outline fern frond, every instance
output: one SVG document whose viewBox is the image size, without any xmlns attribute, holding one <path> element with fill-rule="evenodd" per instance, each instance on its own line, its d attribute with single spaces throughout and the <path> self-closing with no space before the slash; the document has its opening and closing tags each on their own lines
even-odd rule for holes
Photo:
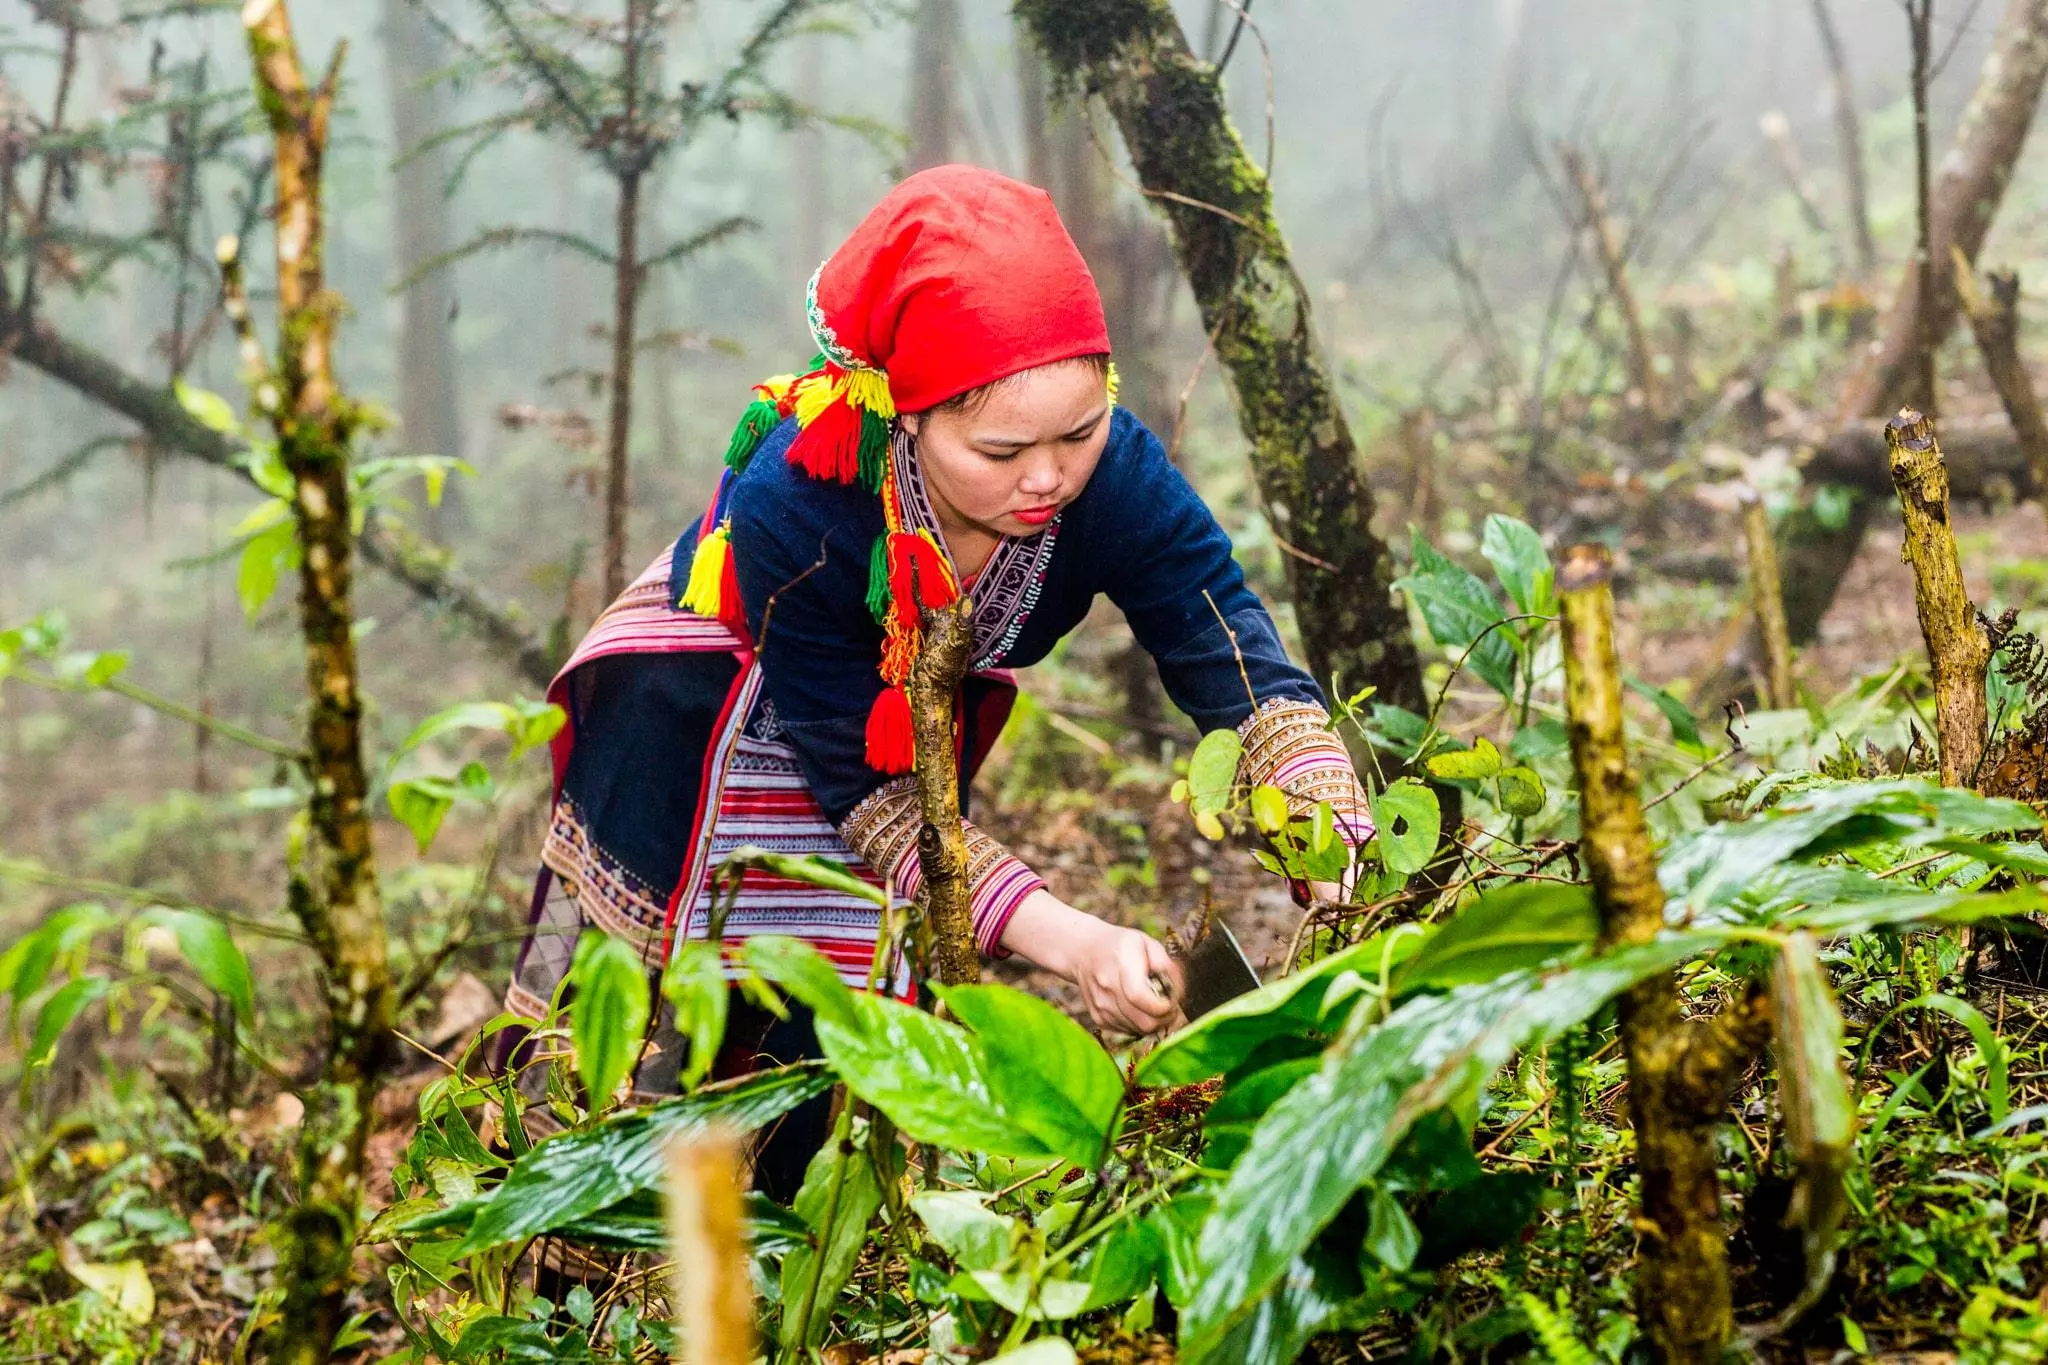
<svg viewBox="0 0 2048 1365">
<path fill-rule="evenodd" d="M 1525 1291 L 1517 1294 L 1516 1300 L 1547 1355 L 1551 1365 L 1601 1365 L 1597 1357 L 1578 1337 L 1559 1309 L 1545 1303 L 1534 1294 Z"/>
</svg>

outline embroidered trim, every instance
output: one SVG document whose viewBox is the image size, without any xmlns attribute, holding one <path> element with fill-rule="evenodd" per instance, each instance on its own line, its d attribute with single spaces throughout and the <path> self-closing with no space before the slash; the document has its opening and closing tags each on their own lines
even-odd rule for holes
<svg viewBox="0 0 2048 1365">
<path fill-rule="evenodd" d="M 541 861 L 563 879 L 564 890 L 573 897 L 585 920 L 632 945 L 651 969 L 661 968 L 668 897 L 659 895 L 606 855 L 589 837 L 584 819 L 574 802 L 565 796 L 557 801 L 541 854 Z"/>
<path fill-rule="evenodd" d="M 818 300 L 818 290 L 825 263 L 821 263 L 811 276 L 806 287 L 806 316 L 813 338 L 819 349 L 830 361 L 846 370 L 869 370 L 874 368 L 861 360 L 843 345 L 826 319 Z"/>
<path fill-rule="evenodd" d="M 886 783 L 857 805 L 840 827 L 842 838 L 869 866 L 882 872 L 903 899 L 914 900 L 922 888 L 922 864 L 916 855 L 917 837 L 923 823 L 913 776 Z M 1023 898 L 1047 883 L 1003 845 L 972 822 L 963 819 L 975 935 L 979 950 L 986 956 L 1004 956 L 1000 937 Z"/>
<path fill-rule="evenodd" d="M 1370 838 L 1374 830 L 1369 804 L 1343 743 L 1331 729 L 1327 712 L 1321 706 L 1289 698 L 1268 698 L 1237 728 L 1245 746 L 1238 777 L 1245 786 L 1273 785 L 1286 794 L 1291 817 L 1305 817 L 1319 802 L 1328 802 L 1348 843 L 1355 847 Z"/>
</svg>

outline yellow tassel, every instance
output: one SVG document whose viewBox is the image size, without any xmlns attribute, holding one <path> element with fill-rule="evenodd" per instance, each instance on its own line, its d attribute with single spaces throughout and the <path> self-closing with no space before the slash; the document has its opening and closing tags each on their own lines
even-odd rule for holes
<svg viewBox="0 0 2048 1365">
<path fill-rule="evenodd" d="M 754 386 L 754 391 L 766 400 L 780 403 L 797 380 L 798 375 L 785 373 L 769 377 Z"/>
<path fill-rule="evenodd" d="M 1108 401 L 1113 405 L 1117 402 L 1120 390 L 1120 376 L 1116 365 L 1112 360 L 1107 366 L 1106 386 Z"/>
<path fill-rule="evenodd" d="M 720 614 L 722 585 L 726 560 L 730 553 L 729 533 L 726 525 L 722 525 L 699 542 L 694 553 L 687 584 L 679 603 L 681 608 L 703 616 L 717 618 Z"/>
<path fill-rule="evenodd" d="M 885 421 L 895 418 L 896 412 L 885 371 L 871 369 L 849 370 L 846 379 L 846 398 L 850 405 L 873 412 Z"/>
<path fill-rule="evenodd" d="M 801 426 L 809 427 L 827 407 L 841 396 L 844 386 L 843 381 L 835 381 L 828 375 L 820 373 L 804 379 L 798 383 L 795 413 Z"/>
</svg>

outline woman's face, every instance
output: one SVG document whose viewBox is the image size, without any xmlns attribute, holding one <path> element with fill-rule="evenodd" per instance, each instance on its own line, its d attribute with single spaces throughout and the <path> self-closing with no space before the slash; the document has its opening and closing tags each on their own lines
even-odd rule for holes
<svg viewBox="0 0 2048 1365">
<path fill-rule="evenodd" d="M 919 461 L 942 524 L 952 531 L 976 530 L 1002 537 L 1034 534 L 1084 489 L 1105 447 L 1110 429 L 1110 406 L 1104 380 L 1094 365 L 1084 362 L 1063 362 L 1026 371 L 994 389 L 980 405 L 904 416 L 905 427 L 918 442 Z"/>
</svg>

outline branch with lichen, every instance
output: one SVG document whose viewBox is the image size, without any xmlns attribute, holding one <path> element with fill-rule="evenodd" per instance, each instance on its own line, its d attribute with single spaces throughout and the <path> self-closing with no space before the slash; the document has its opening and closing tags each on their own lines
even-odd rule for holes
<svg viewBox="0 0 2048 1365">
<path fill-rule="evenodd" d="M 949 986 L 979 981 L 979 957 L 974 934 L 967 851 L 961 817 L 956 732 L 956 697 L 969 662 L 972 640 L 971 599 L 963 596 L 947 608 L 923 611 L 923 639 L 908 685 L 913 728 L 916 782 L 922 819 L 918 848 L 938 979 Z"/>
<path fill-rule="evenodd" d="M 1650 975 L 1623 995 L 1619 1008 L 1620 1033 L 1629 1071 L 1628 1112 L 1637 1148 L 1640 1246 L 1635 1293 L 1639 1323 L 1657 1358 L 1671 1365 L 1706 1365 L 1719 1359 L 1733 1331 L 1732 1294 L 1722 1227 L 1715 1129 L 1724 1118 L 1729 1090 L 1769 1035 L 1769 1013 L 1755 989 L 1705 1024 L 1685 1019 L 1672 972 Z M 1665 901 L 1649 832 L 1625 741 L 1622 677 L 1614 641 L 1611 558 L 1603 547 L 1582 544 L 1566 551 L 1559 570 L 1568 728 L 1581 805 L 1581 850 L 1599 906 L 1602 945 L 1614 947 L 1649 943 L 1663 930 Z"/>
<path fill-rule="evenodd" d="M 1949 492 L 1945 463 L 1931 420 L 1912 408 L 1902 408 L 1885 427 L 1891 478 L 1905 516 L 1902 559 L 1914 572 L 1916 610 L 1930 659 L 1935 695 L 1941 782 L 1946 786 L 1972 786 L 1984 751 L 1988 718 L 1986 676 L 1991 652 L 1988 637 L 1969 598 L 1949 511 Z"/>
<path fill-rule="evenodd" d="M 1761 497 L 1752 490 L 1744 498 L 1743 513 L 1752 607 L 1763 649 L 1768 704 L 1782 708 L 1795 706 L 1797 698 L 1792 673 L 1792 653 L 1778 558 L 1767 509 Z"/>
</svg>

